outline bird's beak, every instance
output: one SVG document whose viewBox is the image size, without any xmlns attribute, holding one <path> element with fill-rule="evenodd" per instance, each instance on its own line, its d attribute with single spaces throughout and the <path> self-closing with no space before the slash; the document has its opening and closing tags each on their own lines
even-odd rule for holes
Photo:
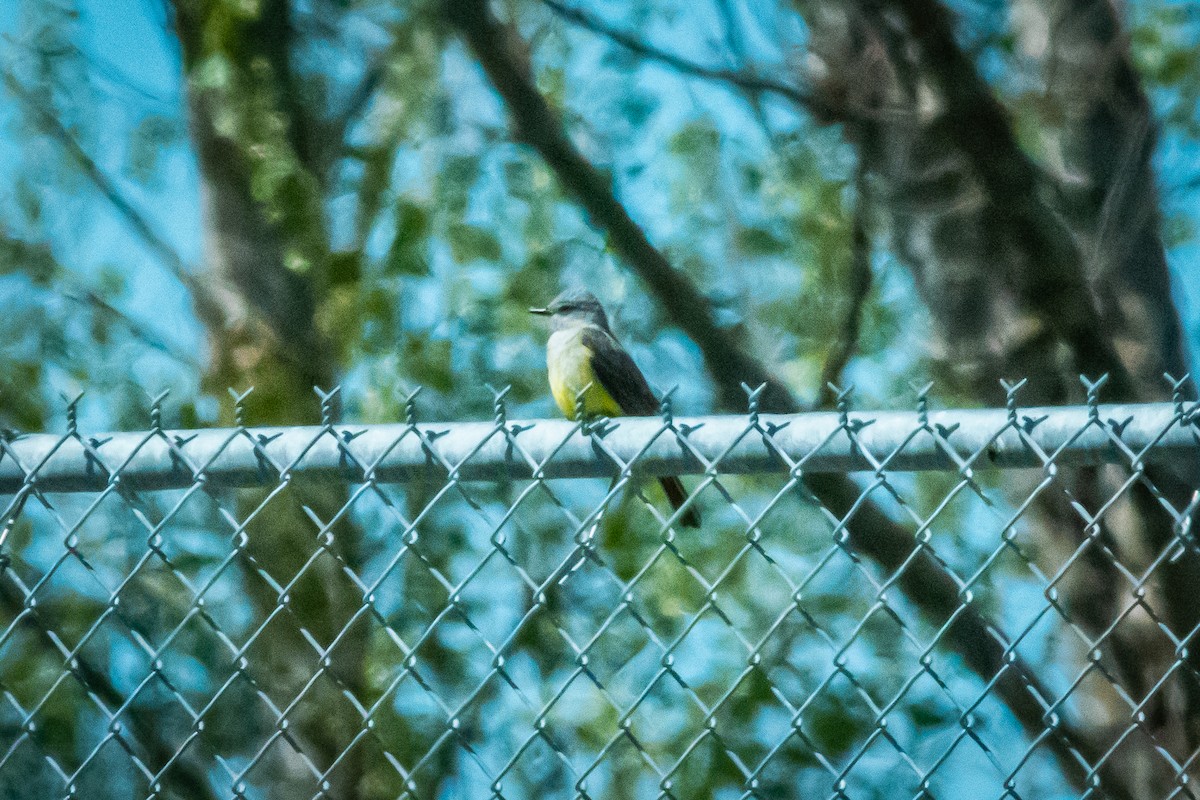
<svg viewBox="0 0 1200 800">
<path fill-rule="evenodd" d="M 536 308 L 532 307 L 528 309 L 530 313 L 538 315 L 547 316 L 551 313 L 548 308 Z"/>
</svg>

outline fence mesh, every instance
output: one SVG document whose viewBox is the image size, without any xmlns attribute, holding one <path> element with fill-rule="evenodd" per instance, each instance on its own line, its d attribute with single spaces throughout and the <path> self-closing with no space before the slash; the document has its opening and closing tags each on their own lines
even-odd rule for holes
<svg viewBox="0 0 1200 800">
<path fill-rule="evenodd" d="M 1200 620 L 1199 552 L 1190 527 L 1196 504 L 1197 409 L 1186 402 L 1103 407 L 1092 384 L 1088 406 L 1022 411 L 1012 386 L 1006 410 L 930 412 L 923 393 L 914 412 L 853 411 L 784 417 L 749 414 L 696 420 L 662 419 L 516 422 L 507 418 L 501 393 L 491 422 L 419 424 L 411 399 L 406 423 L 383 426 L 334 424 L 329 413 L 316 427 L 264 430 L 245 426 L 217 431 L 164 431 L 157 400 L 145 432 L 96 436 L 80 431 L 70 403 L 65 434 L 7 435 L 0 442 L 0 491 L 7 492 L 0 544 L 0 794 L 11 797 L 157 798 L 392 797 L 1193 797 L 1200 695 L 1192 640 Z M 704 525 L 685 529 L 649 475 L 682 473 Z"/>
</svg>

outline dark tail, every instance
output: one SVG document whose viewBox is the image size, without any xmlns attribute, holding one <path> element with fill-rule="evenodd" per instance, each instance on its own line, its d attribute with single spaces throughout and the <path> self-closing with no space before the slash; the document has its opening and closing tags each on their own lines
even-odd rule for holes
<svg viewBox="0 0 1200 800">
<path fill-rule="evenodd" d="M 681 481 L 676 476 L 660 477 L 660 482 L 673 509 L 678 510 L 687 499 L 688 495 Z M 701 524 L 701 519 L 699 511 L 693 502 L 678 519 L 679 524 L 686 527 L 699 528 Z"/>
</svg>

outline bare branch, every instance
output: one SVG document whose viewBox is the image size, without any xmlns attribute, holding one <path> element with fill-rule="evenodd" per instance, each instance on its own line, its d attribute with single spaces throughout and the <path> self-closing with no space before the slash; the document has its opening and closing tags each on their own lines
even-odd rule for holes
<svg viewBox="0 0 1200 800">
<path fill-rule="evenodd" d="M 755 96 L 766 93 L 779 95 L 826 118 L 844 117 L 847 110 L 833 107 L 814 95 L 794 85 L 778 81 L 751 71 L 720 68 L 703 65 L 644 41 L 607 23 L 586 11 L 571 7 L 557 0 L 542 0 L 543 4 L 568 22 L 605 37 L 616 44 L 648 60 L 664 64 L 679 72 L 703 79 L 731 84 Z"/>
<path fill-rule="evenodd" d="M 156 233 L 148 221 L 121 193 L 115 184 L 83 149 L 57 117 L 47 109 L 23 86 L 10 73 L 5 72 L 3 77 L 5 85 L 25 106 L 33 115 L 38 127 L 46 134 L 55 139 L 81 169 L 85 175 L 133 229 L 148 247 L 182 284 L 191 289 L 195 283 L 182 259 L 172 247 Z"/>
<path fill-rule="evenodd" d="M 133 337 L 145 345 L 168 356 L 182 365 L 198 370 L 201 365 L 194 356 L 169 343 L 157 334 L 121 311 L 95 292 L 85 288 L 59 290 L 59 294 L 66 299 L 92 309 L 104 316 L 114 319 L 124 326 Z"/>
<path fill-rule="evenodd" d="M 738 9 L 734 7 L 732 0 L 716 0 L 717 11 L 722 19 L 726 46 L 740 64 L 745 65 L 749 63 L 746 51 L 745 37 L 738 16 Z M 754 116 L 765 135 L 768 141 L 775 141 L 776 137 L 764 106 L 761 91 L 744 90 L 744 94 Z M 746 71 L 744 66 L 740 71 Z"/>
<path fill-rule="evenodd" d="M 1162 231 L 1161 199 L 1153 159 L 1159 136 L 1153 108 L 1130 52 L 1129 36 L 1118 6 L 1106 0 L 1065 0 L 1055 3 L 1036 3 L 1040 13 L 1049 16 L 1051 36 L 1046 54 L 1047 95 L 1064 112 L 1059 138 L 1064 170 L 1072 176 L 1073 185 L 1063 191 L 1059 202 L 1072 224 L 1092 246 L 1086 248 L 1088 273 L 1096 283 L 1114 287 L 1100 293 L 1099 306 L 1112 325 L 1115 340 L 1138 340 L 1146 343 L 1135 352 L 1121 352 L 1125 363 L 1139 383 L 1155 383 L 1163 372 L 1181 376 L 1189 371 L 1186 339 L 1174 305 Z M 1183 389 L 1194 399 L 1196 386 L 1191 381 Z M 1129 312 L 1136 304 L 1145 309 L 1137 314 Z"/>
<path fill-rule="evenodd" d="M 392 55 L 392 48 L 387 48 L 380 62 L 369 66 L 361 81 L 351 93 L 346 105 L 331 124 L 331 128 L 335 133 L 341 147 L 345 148 L 345 137 L 351 127 L 360 119 L 367 109 L 384 76 L 386 60 Z"/>
<path fill-rule="evenodd" d="M 836 398 L 831 385 L 840 384 L 843 372 L 856 351 L 860 336 L 864 308 L 873 283 L 871 264 L 871 246 L 867 226 L 868 202 L 867 169 L 865 163 L 860 159 L 856 172 L 856 204 L 853 217 L 849 284 L 849 304 L 841 333 L 827 356 L 822 372 L 818 399 L 813 407 L 820 408 L 832 406 Z"/>
<path fill-rule="evenodd" d="M 716 0 L 715 4 L 724 26 L 725 45 L 729 50 L 739 61 L 746 62 L 745 41 L 738 17 L 738 11 L 733 5 L 731 0 Z"/>
<path fill-rule="evenodd" d="M 25 106 L 32 114 L 39 128 L 47 135 L 56 140 L 80 168 L 84 175 L 127 223 L 148 248 L 189 293 L 200 317 L 209 320 L 224 320 L 224 315 L 212 291 L 192 274 L 178 253 L 157 233 L 149 222 L 124 196 L 115 184 L 85 151 L 57 117 L 42 105 L 10 73 L 4 72 L 3 77 L 5 85 Z"/>
</svg>

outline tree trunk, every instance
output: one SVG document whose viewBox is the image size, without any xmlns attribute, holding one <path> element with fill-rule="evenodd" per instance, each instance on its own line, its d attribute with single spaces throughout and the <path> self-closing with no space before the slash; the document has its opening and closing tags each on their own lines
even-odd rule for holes
<svg viewBox="0 0 1200 800">
<path fill-rule="evenodd" d="M 316 188 L 321 182 L 306 165 L 313 149 L 290 76 L 289 5 L 281 0 L 266 3 L 256 19 L 227 20 L 217 3 L 177 1 L 176 26 L 189 82 L 190 129 L 200 175 L 204 229 L 205 280 L 215 301 L 196 308 L 207 329 L 210 353 L 203 385 L 212 395 L 254 387 L 235 412 L 249 424 L 313 424 L 323 412 L 314 387 L 332 388 L 337 376 L 335 343 L 315 322 L 328 244 Z M 328 774 L 327 796 L 350 799 L 358 795 L 361 748 L 343 752 L 366 723 L 350 702 L 333 702 L 347 692 L 362 701 L 366 630 L 361 621 L 346 629 L 364 599 L 343 568 L 359 571 L 359 535 L 348 514 L 337 516 L 350 497 L 345 486 L 288 484 L 280 491 L 247 491 L 237 497 L 238 530 L 248 537 L 239 567 L 246 591 L 255 605 L 255 628 L 282 607 L 286 609 L 246 644 L 252 706 L 258 740 L 245 744 L 251 753 L 287 720 L 288 731 L 246 777 L 247 784 L 265 786 L 270 797 L 311 796 L 322 791 L 311 769 Z M 294 169 L 278 186 L 258 170 L 282 162 Z M 203 73 L 207 61 L 220 60 L 229 70 L 218 82 Z M 295 709 L 279 716 L 299 696 Z"/>
</svg>

